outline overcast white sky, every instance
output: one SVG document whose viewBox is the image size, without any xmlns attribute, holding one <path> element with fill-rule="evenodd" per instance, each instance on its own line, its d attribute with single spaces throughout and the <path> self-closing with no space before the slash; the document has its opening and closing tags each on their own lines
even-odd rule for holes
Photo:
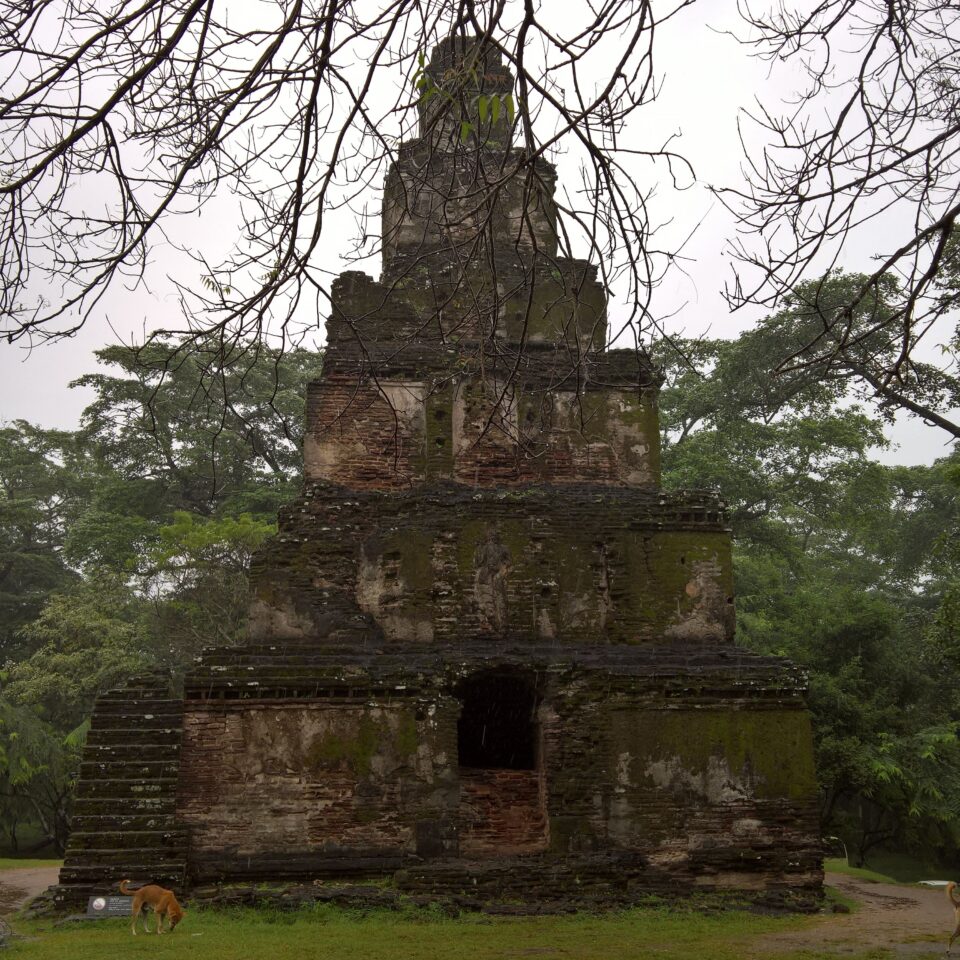
<svg viewBox="0 0 960 960">
<path fill-rule="evenodd" d="M 655 309 L 659 316 L 675 315 L 665 324 L 669 332 L 733 337 L 751 324 L 758 314 L 731 314 L 720 294 L 730 269 L 722 249 L 733 228 L 729 215 L 712 199 L 705 186 L 738 183 L 741 153 L 736 124 L 738 110 L 760 93 L 766 100 L 793 94 L 803 79 L 782 71 L 770 75 L 768 64 L 753 58 L 725 31 L 739 29 L 734 4 L 727 0 L 701 0 L 661 30 L 656 39 L 657 72 L 664 78 L 660 101 L 636 114 L 633 123 L 654 142 L 677 132 L 676 149 L 692 162 L 699 182 L 678 193 L 665 181 L 658 190 L 657 210 L 660 217 L 673 219 L 667 233 L 679 239 L 700 224 L 684 251 L 689 261 L 656 292 Z M 67 386 L 71 380 L 95 368 L 93 351 L 111 342 L 142 339 L 145 330 L 172 325 L 170 311 L 178 311 L 178 302 L 166 275 L 178 267 L 161 249 L 155 259 L 151 292 L 115 290 L 104 302 L 102 312 L 72 339 L 27 350 L 21 345 L 0 343 L 0 420 L 23 418 L 48 427 L 74 427 L 89 396 Z M 945 435 L 914 420 L 903 420 L 890 433 L 900 449 L 880 455 L 883 460 L 906 463 L 929 462 L 947 452 Z M 230 215 L 209 210 L 183 227 L 195 239 L 230 234 Z M 846 267 L 866 267 L 871 250 L 853 251 Z M 341 252 L 328 248 L 331 270 L 341 269 L 337 254 L 346 251 L 346 241 Z M 322 321 L 319 317 L 316 343 L 322 342 Z M 613 301 L 611 311 L 614 323 L 619 306 Z M 638 166 L 637 180 L 647 173 Z M 377 273 L 377 264 L 365 268 Z M 564 4 L 557 2 L 558 16 Z"/>
</svg>

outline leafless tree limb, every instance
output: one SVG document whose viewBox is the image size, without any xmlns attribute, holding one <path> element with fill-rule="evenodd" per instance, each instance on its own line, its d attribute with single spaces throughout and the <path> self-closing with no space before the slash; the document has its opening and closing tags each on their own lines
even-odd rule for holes
<svg viewBox="0 0 960 960">
<path fill-rule="evenodd" d="M 738 219 L 739 230 L 731 245 L 736 270 L 726 293 L 731 305 L 779 306 L 792 290 L 839 267 L 861 269 L 848 259 L 857 246 L 872 245 L 874 261 L 839 309 L 822 310 L 823 323 L 817 335 L 783 359 L 785 372 L 804 366 L 849 373 L 883 400 L 912 411 L 910 383 L 924 389 L 924 377 L 936 369 L 923 361 L 937 347 L 948 347 L 956 338 L 936 322 L 956 305 L 938 289 L 956 241 L 955 226 L 960 209 L 960 53 L 960 8 L 943 0 L 821 0 L 809 5 L 781 5 L 768 12 L 740 6 L 749 31 L 745 40 L 761 58 L 802 70 L 807 83 L 795 102 L 779 113 L 762 104 L 745 116 L 742 131 L 746 185 L 717 191 Z M 870 322 L 862 304 L 883 298 L 887 308 Z"/>
</svg>

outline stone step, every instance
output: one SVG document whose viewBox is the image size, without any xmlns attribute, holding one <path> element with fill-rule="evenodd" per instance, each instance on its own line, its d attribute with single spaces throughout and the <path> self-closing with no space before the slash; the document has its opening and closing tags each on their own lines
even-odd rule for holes
<svg viewBox="0 0 960 960">
<path fill-rule="evenodd" d="M 91 718 L 91 730 L 112 729 L 110 730 L 123 729 L 141 732 L 167 729 L 178 730 L 182 727 L 182 709 L 176 712 L 132 711 L 128 709 L 114 713 L 100 713 L 96 708 Z"/>
<path fill-rule="evenodd" d="M 149 799 L 162 796 L 172 797 L 176 789 L 177 777 L 153 778 L 142 778 L 123 780 L 81 780 L 78 784 L 76 792 L 76 800 L 91 799 L 113 799 L 124 803 L 132 799 Z"/>
<path fill-rule="evenodd" d="M 132 857 L 128 862 L 115 862 L 107 864 L 65 865 L 61 868 L 59 880 L 63 885 L 86 884 L 95 885 L 99 891 L 116 889 L 120 880 L 128 879 L 135 884 L 155 883 L 168 887 L 182 885 L 185 877 L 185 863 L 147 864 Z"/>
<path fill-rule="evenodd" d="M 96 703 L 115 702 L 145 701 L 154 702 L 169 701 L 173 699 L 169 688 L 157 688 L 137 687 L 111 690 L 98 695 L 96 699 Z"/>
<path fill-rule="evenodd" d="M 89 848 L 73 852 L 68 850 L 65 856 L 65 866 L 72 869 L 90 865 L 98 865 L 105 868 L 111 865 L 133 863 L 144 865 L 158 865 L 171 864 L 175 866 L 185 862 L 187 853 L 186 846 L 165 848 L 152 848 L 138 847 L 111 849 Z"/>
<path fill-rule="evenodd" d="M 179 746 L 182 733 L 182 724 L 178 722 L 176 726 L 146 730 L 137 728 L 114 728 L 92 729 L 88 731 L 85 746 L 123 746 L 134 747 L 139 745 L 146 746 Z"/>
<path fill-rule="evenodd" d="M 157 704 L 167 705 L 179 702 L 179 697 L 172 695 L 170 690 L 124 689 L 110 691 L 98 695 L 95 702 L 97 709 L 106 708 L 108 709 L 115 705 L 127 703 L 142 704 L 146 705 Z"/>
<path fill-rule="evenodd" d="M 134 762 L 177 761 L 180 755 L 181 745 L 177 743 L 144 744 L 134 743 L 100 744 L 86 744 L 83 753 L 83 762 L 88 763 L 113 762 Z"/>
<path fill-rule="evenodd" d="M 90 762 L 86 760 L 80 764 L 79 774 L 81 785 L 86 781 L 103 781 L 107 780 L 120 781 L 135 779 L 169 779 L 176 780 L 179 767 L 179 759 L 167 760 Z"/>
<path fill-rule="evenodd" d="M 133 796 L 113 797 L 108 795 L 98 796 L 78 796 L 74 801 L 72 811 L 74 817 L 89 816 L 153 816 L 174 815 L 176 810 L 176 798 L 172 789 L 165 794 L 149 796 Z"/>
<path fill-rule="evenodd" d="M 105 834 L 135 832 L 175 832 L 181 829 L 174 814 L 133 814 L 125 812 L 122 808 L 113 808 L 111 813 L 96 815 L 97 814 L 78 815 L 75 811 L 71 820 L 71 832 Z"/>
<path fill-rule="evenodd" d="M 175 713 L 183 707 L 183 702 L 179 697 L 175 699 L 169 698 L 162 700 L 145 699 L 136 697 L 130 697 L 123 699 L 109 699 L 102 697 L 98 697 L 94 708 L 97 713 L 107 717 L 119 713 L 136 713 L 142 709 L 144 713 Z"/>
<path fill-rule="evenodd" d="M 195 882 L 215 882 L 219 880 L 256 880 L 309 879 L 320 877 L 359 876 L 371 876 L 394 872 L 408 863 L 409 858 L 393 854 L 380 856 L 333 857 L 327 854 L 293 854 L 282 857 L 261 854 L 222 856 L 191 853 L 188 870 Z"/>
<path fill-rule="evenodd" d="M 100 849 L 185 849 L 188 838 L 187 830 L 160 830 L 82 831 L 74 829 L 70 836 L 67 853 L 68 857 L 78 851 L 88 851 Z"/>
</svg>

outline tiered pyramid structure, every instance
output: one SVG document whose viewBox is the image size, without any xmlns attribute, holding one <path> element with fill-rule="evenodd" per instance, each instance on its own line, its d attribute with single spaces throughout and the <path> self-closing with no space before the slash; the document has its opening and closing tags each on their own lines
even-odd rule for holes
<svg viewBox="0 0 960 960">
<path fill-rule="evenodd" d="M 469 900 L 609 904 L 705 889 L 749 891 L 754 899 L 800 902 L 817 896 L 822 879 L 810 726 L 800 673 L 785 661 L 753 655 L 735 646 L 730 531 L 713 495 L 665 493 L 659 486 L 658 373 L 641 350 L 607 350 L 607 300 L 594 264 L 558 256 L 555 169 L 510 146 L 511 76 L 496 53 L 456 36 L 438 45 L 425 72 L 420 138 L 401 144 L 385 183 L 381 278 L 348 271 L 334 283 L 323 374 L 307 393 L 304 494 L 280 513 L 280 531 L 253 564 L 254 596 L 246 645 L 209 651 L 186 678 L 183 700 L 164 701 L 167 752 L 140 754 L 160 720 L 135 689 L 99 701 L 93 727 L 102 730 L 122 697 L 124 725 L 90 740 L 62 883 L 76 894 L 105 889 L 122 876 L 183 882 L 389 878 L 401 891 Z"/>
</svg>

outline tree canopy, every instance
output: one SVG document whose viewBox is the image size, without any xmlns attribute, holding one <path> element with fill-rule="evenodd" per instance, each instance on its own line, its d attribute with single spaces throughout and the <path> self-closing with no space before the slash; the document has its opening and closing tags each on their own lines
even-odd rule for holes
<svg viewBox="0 0 960 960">
<path fill-rule="evenodd" d="M 682 345 L 707 373 L 700 374 L 668 352 L 662 405 L 665 486 L 718 488 L 728 507 L 734 534 L 735 587 L 738 642 L 761 652 L 787 656 L 808 670 L 824 835 L 839 835 L 861 863 L 878 845 L 950 856 L 960 839 L 960 704 L 956 695 L 957 533 L 960 516 L 960 468 L 955 454 L 929 466 L 885 466 L 874 457 L 886 443 L 880 421 L 849 401 L 842 386 L 800 370 L 789 378 L 772 377 L 781 338 L 790 335 L 789 309 L 735 340 L 701 340 Z"/>
<path fill-rule="evenodd" d="M 253 366 L 226 365 L 227 392 L 209 392 L 204 353 L 188 352 L 173 366 L 168 360 L 178 345 L 158 341 L 145 348 L 108 347 L 97 353 L 102 369 L 77 381 L 95 392 L 77 431 L 44 430 L 21 421 L 0 430 L 0 664 L 0 820 L 12 839 L 23 823 L 37 824 L 57 847 L 65 842 L 68 806 L 83 732 L 96 695 L 147 669 L 182 670 L 203 647 L 236 641 L 247 606 L 247 569 L 252 552 L 275 530 L 277 507 L 293 496 L 300 479 L 299 435 L 306 381 L 318 372 L 322 357 L 305 351 L 257 349 Z"/>
<path fill-rule="evenodd" d="M 956 6 L 941 0 L 819 0 L 811 4 L 744 5 L 744 41 L 754 53 L 801 80 L 793 100 L 774 104 L 761 95 L 755 109 L 743 117 L 744 182 L 728 184 L 719 195 L 738 218 L 738 230 L 730 245 L 735 269 L 726 294 L 734 307 L 757 303 L 771 309 L 796 298 L 804 282 L 802 301 L 815 320 L 782 356 L 779 371 L 807 368 L 826 376 L 845 376 L 875 393 L 882 403 L 896 403 L 960 436 L 955 421 L 939 422 L 923 399 L 917 411 L 914 394 L 956 405 L 956 395 L 943 382 L 940 359 L 955 373 L 956 325 L 947 315 L 956 303 L 939 289 L 944 278 L 955 282 L 960 208 L 960 89 L 956 40 L 960 19 Z M 852 258 L 861 275 L 842 290 L 810 284 Z"/>
</svg>

